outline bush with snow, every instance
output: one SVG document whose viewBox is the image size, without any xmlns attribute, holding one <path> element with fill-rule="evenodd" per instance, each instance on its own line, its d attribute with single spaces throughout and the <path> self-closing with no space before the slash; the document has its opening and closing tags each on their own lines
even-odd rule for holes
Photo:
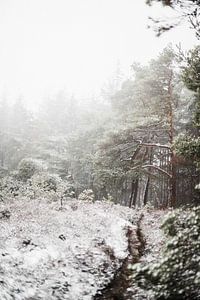
<svg viewBox="0 0 200 300">
<path fill-rule="evenodd" d="M 162 226 L 169 238 L 166 245 L 162 258 L 158 261 L 149 265 L 144 265 L 140 264 L 136 266 L 136 272 L 135 279 L 138 285 L 143 288 L 153 292 L 154 296 L 154 299 L 161 300 L 196 300 L 200 299 L 200 207 L 196 207 L 190 210 L 178 210 L 171 213 Z"/>
<path fill-rule="evenodd" d="M 107 197 L 103 197 L 103 199 L 102 200 L 106 202 L 114 202 L 114 200 L 113 196 L 108 193 Z"/>
<path fill-rule="evenodd" d="M 5 201 L 9 200 L 8 199 L 19 195 L 20 187 L 21 186 L 20 184 L 14 177 L 10 176 L 6 176 L 0 179 L 0 200 Z"/>
<path fill-rule="evenodd" d="M 37 172 L 30 178 L 26 180 L 26 182 L 19 180 L 18 173 L 17 171 L 17 175 L 13 174 L 0 179 L 0 201 L 7 202 L 9 199 L 16 198 L 26 197 L 28 199 L 41 198 L 45 198 L 51 201 L 62 201 L 69 198 L 74 198 L 74 192 L 73 188 L 69 182 L 63 180 L 56 174 L 51 174 L 47 172 L 43 172 L 37 173 Z"/>
<path fill-rule="evenodd" d="M 41 172 L 45 170 L 45 165 L 43 161 L 37 159 L 27 158 L 26 158 L 21 160 L 18 166 L 18 171 L 17 175 L 18 179 L 19 179 L 25 182 L 29 179 L 35 174 Z"/>
<path fill-rule="evenodd" d="M 58 188 L 59 185 L 61 184 L 62 180 L 58 175 L 54 174 L 44 173 L 39 173 L 41 174 L 37 174 L 33 175 L 29 182 L 33 186 L 31 187 L 40 188 L 41 190 L 48 191 L 52 191 L 56 192 Z"/>
<path fill-rule="evenodd" d="M 79 194 L 78 199 L 79 200 L 81 201 L 94 202 L 94 197 L 95 199 L 93 191 L 91 189 L 87 189 L 83 191 L 83 192 Z"/>
<path fill-rule="evenodd" d="M 40 196 L 54 200 L 61 200 L 74 197 L 74 192 L 72 188 L 70 183 L 67 181 L 62 180 L 57 174 L 51 174 L 46 172 L 44 173 L 36 174 L 32 176 L 32 177 L 29 181 L 31 188 L 34 192 L 35 193 L 35 197 Z"/>
</svg>

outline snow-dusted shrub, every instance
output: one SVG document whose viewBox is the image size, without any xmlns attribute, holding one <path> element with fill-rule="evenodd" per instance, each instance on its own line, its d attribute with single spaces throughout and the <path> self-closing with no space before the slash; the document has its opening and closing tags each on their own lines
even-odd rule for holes
<svg viewBox="0 0 200 300">
<path fill-rule="evenodd" d="M 71 186 L 67 181 L 63 181 L 57 174 L 50 174 L 47 172 L 42 172 L 40 173 L 35 173 L 32 177 L 22 184 L 23 183 L 15 178 L 18 178 L 18 172 L 16 177 L 15 173 L 13 176 L 7 176 L 1 179 L 0 180 L 0 201 L 6 201 L 13 198 L 26 197 L 27 199 L 31 199 L 39 197 L 46 198 L 50 200 L 56 200 L 60 201 L 70 197 L 73 198 L 74 194 L 73 190 Z"/>
<path fill-rule="evenodd" d="M 50 200 L 59 200 L 61 201 L 65 199 L 70 197 L 72 198 L 74 197 L 74 193 L 70 183 L 61 179 L 58 174 L 52 174 L 45 172 L 44 173 L 34 174 L 28 182 L 32 191 L 33 191 L 34 195 L 34 197 L 44 197 L 49 199 Z"/>
<path fill-rule="evenodd" d="M 22 183 L 19 179 L 18 181 L 17 178 L 16 174 L 11 174 L 13 175 L 7 176 L 5 177 L 0 180 L 0 199 L 3 199 L 1 200 L 6 201 L 13 198 L 24 197 L 26 197 L 30 199 L 33 198 L 35 198 L 35 192 L 29 181 L 25 182 Z"/>
<path fill-rule="evenodd" d="M 185 211 L 179 210 L 171 213 L 162 226 L 169 238 L 166 245 L 162 258 L 158 261 L 149 265 L 145 265 L 139 264 L 136 268 L 135 280 L 140 287 L 153 291 L 154 299 L 161 300 L 196 300 L 200 299 L 200 207 L 197 207 L 190 210 L 189 209 Z"/>
<path fill-rule="evenodd" d="M 179 135 L 175 140 L 174 144 L 173 146 L 177 154 L 192 162 L 193 162 L 194 166 L 195 164 L 197 168 L 200 172 L 200 137 L 194 137 L 187 135 Z M 196 185 L 197 194 L 196 196 L 198 200 L 200 197 L 200 183 Z"/>
<path fill-rule="evenodd" d="M 41 173 L 33 175 L 29 182 L 33 188 L 38 188 L 44 191 L 49 191 L 53 190 L 55 193 L 57 190 L 59 185 L 62 181 L 60 177 L 59 176 L 55 174 L 44 173 Z"/>
<path fill-rule="evenodd" d="M 85 190 L 81 193 L 79 194 L 78 199 L 78 200 L 92 202 L 94 201 L 94 194 L 92 190 L 91 189 L 87 189 Z"/>
<path fill-rule="evenodd" d="M 200 137 L 197 137 L 197 138 L 187 135 L 179 135 L 175 140 L 174 144 L 174 148 L 175 148 L 177 154 L 186 158 L 187 159 L 195 162 L 198 163 L 200 162 Z"/>
<path fill-rule="evenodd" d="M 103 197 L 103 201 L 108 202 L 114 202 L 114 200 L 113 196 L 108 193 L 107 197 Z"/>
<path fill-rule="evenodd" d="M 52 199 L 56 200 L 60 198 L 63 192 L 64 186 L 63 188 L 62 180 L 58 175 L 54 174 L 50 174 L 46 172 L 35 174 L 28 181 L 30 188 L 31 189 L 33 193 L 35 198 L 40 197 L 49 198 L 49 200 L 53 200 Z"/>
<path fill-rule="evenodd" d="M 147 211 L 150 211 L 155 209 L 155 207 L 154 203 L 153 203 L 150 201 L 149 201 L 144 205 L 146 206 L 144 206 Z"/>
<path fill-rule="evenodd" d="M 0 179 L 0 200 L 5 201 L 10 198 L 18 196 L 20 191 L 20 184 L 14 177 L 10 176 L 6 176 Z"/>
<path fill-rule="evenodd" d="M 26 158 L 21 160 L 18 166 L 18 171 L 17 175 L 18 179 L 19 179 L 25 182 L 29 179 L 36 173 L 37 173 L 41 172 L 45 170 L 45 165 L 43 161 L 36 159 L 28 158 Z"/>
</svg>

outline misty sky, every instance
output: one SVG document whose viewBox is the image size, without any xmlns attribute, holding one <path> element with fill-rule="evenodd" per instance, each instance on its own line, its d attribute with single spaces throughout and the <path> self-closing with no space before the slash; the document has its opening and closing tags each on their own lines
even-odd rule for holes
<svg viewBox="0 0 200 300">
<path fill-rule="evenodd" d="M 64 88 L 67 92 L 77 95 L 85 95 L 98 92 L 106 80 L 111 77 L 119 60 L 124 73 L 128 72 L 131 64 L 135 61 L 144 62 L 157 55 L 160 50 L 170 42 L 176 43 L 181 42 L 185 48 L 191 48 L 195 40 L 192 32 L 185 28 L 181 28 L 164 35 L 160 38 L 156 38 L 152 30 L 146 28 L 149 23 L 148 16 L 160 12 L 158 7 L 151 9 L 144 4 L 145 0 L 0 0 L 0 96 L 6 95 L 8 99 L 13 99 L 21 95 L 30 103 L 38 102 L 43 98 Z"/>
</svg>

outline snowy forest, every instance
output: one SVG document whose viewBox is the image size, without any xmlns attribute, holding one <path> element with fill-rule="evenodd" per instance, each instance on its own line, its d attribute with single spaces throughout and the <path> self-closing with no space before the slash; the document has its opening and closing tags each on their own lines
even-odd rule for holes
<svg viewBox="0 0 200 300">
<path fill-rule="evenodd" d="M 146 62 L 132 61 L 129 75 L 124 75 L 119 62 L 112 75 L 101 88 L 100 95 L 80 96 L 66 92 L 64 88 L 45 96 L 44 100 L 36 107 L 30 107 L 23 95 L 11 100 L 4 93 L 0 99 L 0 300 L 37 300 L 41 299 L 96 300 L 140 300 L 144 299 L 157 300 L 200 300 L 200 44 L 200 0 L 150 0 L 145 2 L 145 7 L 162 6 L 164 10 L 174 10 L 178 12 L 175 20 L 151 19 L 152 25 L 148 30 L 160 39 L 184 22 L 195 38 L 196 44 L 189 49 L 185 49 L 175 41 L 169 41 L 157 55 Z"/>
</svg>

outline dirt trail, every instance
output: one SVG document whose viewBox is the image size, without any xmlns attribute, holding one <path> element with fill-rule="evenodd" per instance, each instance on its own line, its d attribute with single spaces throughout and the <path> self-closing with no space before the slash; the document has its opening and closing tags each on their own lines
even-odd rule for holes
<svg viewBox="0 0 200 300">
<path fill-rule="evenodd" d="M 116 272 L 112 280 L 106 287 L 101 290 L 97 291 L 97 293 L 94 297 L 93 299 L 96 300 L 117 300 L 128 299 L 125 295 L 127 290 L 131 284 L 131 276 L 132 272 L 129 266 L 135 263 L 137 263 L 140 257 L 142 249 L 142 244 L 139 238 L 137 229 L 135 230 L 134 231 L 131 227 L 127 228 L 128 250 L 128 256 L 124 260 L 121 266 Z"/>
<path fill-rule="evenodd" d="M 131 278 L 133 274 L 129 266 L 139 262 L 148 263 L 156 260 L 160 254 L 160 252 L 164 242 L 164 237 L 163 233 L 160 228 L 163 219 L 166 212 L 164 211 L 152 211 L 142 210 L 137 222 L 137 230 L 133 232 L 130 230 L 127 231 L 128 242 L 129 246 L 129 254 L 123 263 L 120 269 L 116 273 L 113 279 L 107 286 L 107 287 L 97 293 L 93 300 L 137 300 L 150 299 L 148 295 L 142 290 L 137 287 L 133 282 Z"/>
</svg>

